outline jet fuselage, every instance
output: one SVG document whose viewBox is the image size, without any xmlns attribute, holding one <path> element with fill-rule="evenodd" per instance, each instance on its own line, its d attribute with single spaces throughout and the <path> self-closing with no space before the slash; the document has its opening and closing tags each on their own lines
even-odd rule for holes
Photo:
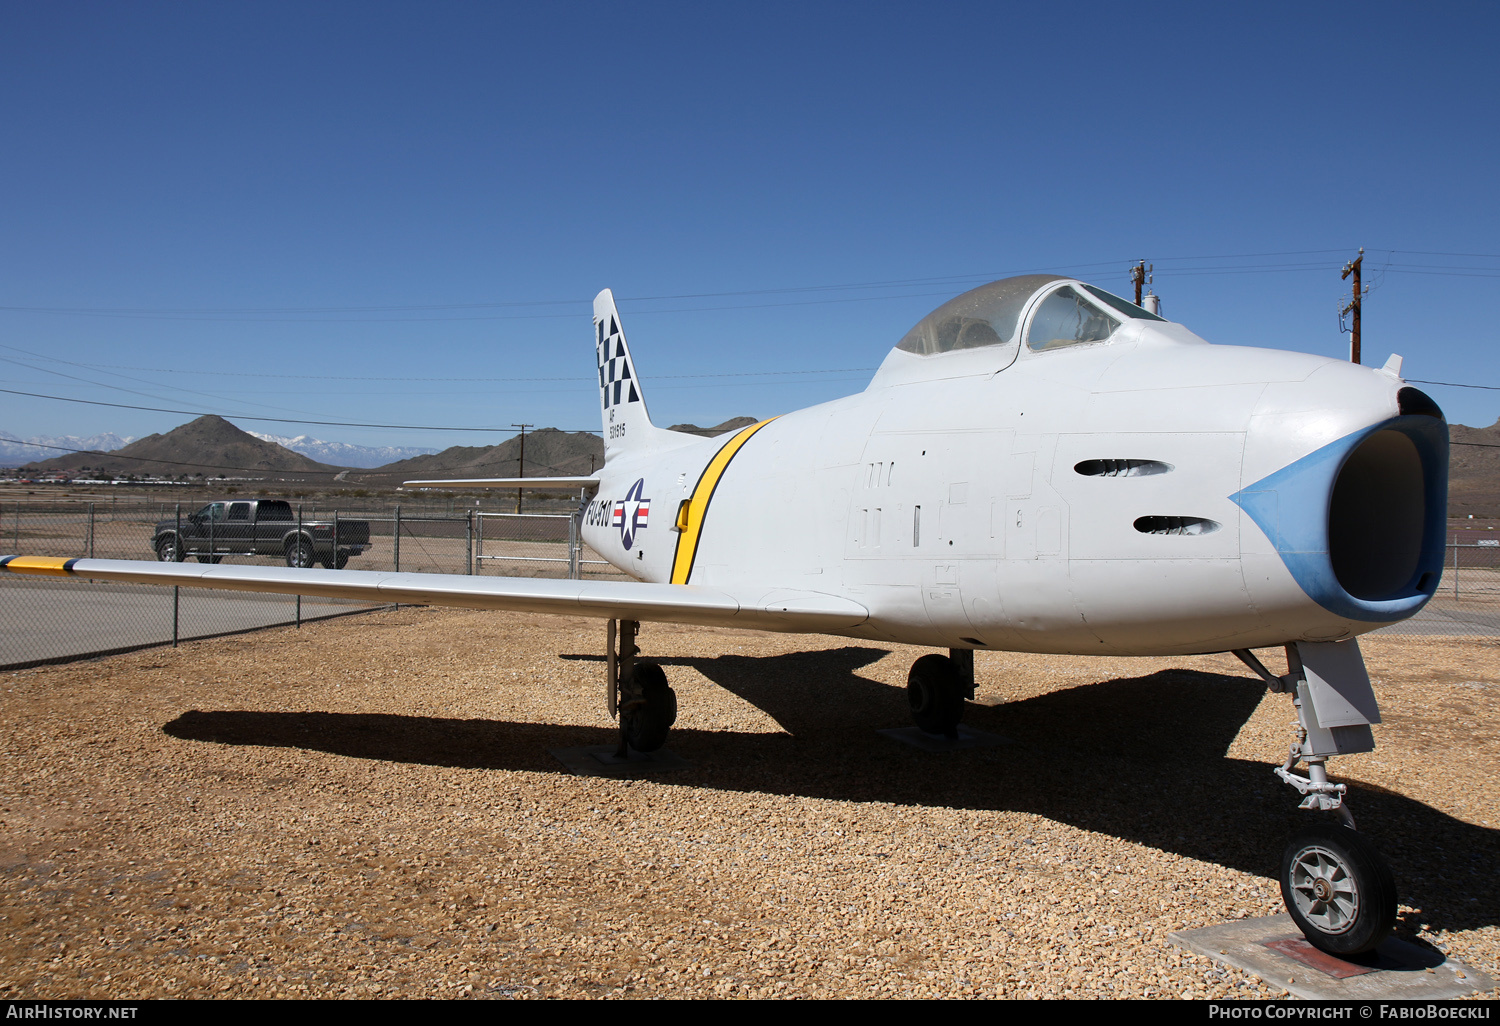
<svg viewBox="0 0 1500 1026">
<path fill-rule="evenodd" d="M 1176 654 L 1348 638 L 1412 614 L 1435 590 L 1440 569 L 1442 488 L 1446 469 L 1446 428 L 1435 409 L 1403 414 L 1403 384 L 1396 373 L 1286 351 L 1210 345 L 1177 324 L 1135 321 L 1105 343 L 1045 351 L 980 348 L 923 356 L 894 349 L 866 391 L 709 440 L 688 436 L 607 461 L 583 528 L 587 544 L 640 581 L 714 585 L 744 594 L 790 589 L 846 596 L 867 606 L 871 618 L 848 635 L 926 645 L 1083 654 Z"/>
</svg>

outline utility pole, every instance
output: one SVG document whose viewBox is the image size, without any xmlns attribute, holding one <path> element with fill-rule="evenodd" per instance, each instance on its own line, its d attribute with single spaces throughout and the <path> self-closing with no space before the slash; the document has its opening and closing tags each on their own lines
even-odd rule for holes
<svg viewBox="0 0 1500 1026">
<path fill-rule="evenodd" d="M 1144 285 L 1149 283 L 1151 274 L 1154 269 L 1154 265 L 1148 267 L 1143 258 L 1137 265 L 1131 268 L 1131 279 L 1134 285 L 1134 302 L 1139 307 L 1143 307 L 1143 300 L 1142 289 Z"/>
<path fill-rule="evenodd" d="M 529 424 L 512 424 L 511 426 L 520 429 L 520 446 L 518 478 L 524 478 L 524 451 L 525 429 L 535 425 Z M 517 504 L 516 511 L 518 515 L 522 512 L 522 488 L 518 487 L 517 496 Z"/>
<path fill-rule="evenodd" d="M 1341 275 L 1341 280 L 1353 276 L 1353 291 L 1351 300 L 1340 311 L 1340 330 L 1350 330 L 1351 339 L 1350 346 L 1350 361 L 1357 364 L 1361 363 L 1361 307 L 1362 295 L 1361 278 L 1363 251 L 1361 247 L 1357 258 L 1345 266 Z M 1343 321 L 1344 315 L 1353 313 L 1349 328 L 1345 329 Z"/>
</svg>

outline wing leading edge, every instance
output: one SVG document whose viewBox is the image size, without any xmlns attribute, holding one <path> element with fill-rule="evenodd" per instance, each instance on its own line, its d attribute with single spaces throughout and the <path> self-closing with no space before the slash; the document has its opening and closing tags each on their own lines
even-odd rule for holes
<svg viewBox="0 0 1500 1026">
<path fill-rule="evenodd" d="M 470 576 L 441 574 L 327 570 L 48 557 L 0 556 L 0 572 L 108 581 L 421 604 L 713 626 L 725 626 L 791 633 L 841 631 L 867 621 L 868 609 L 847 598 L 806 591 L 767 589 L 756 597 L 693 585 Z"/>
</svg>

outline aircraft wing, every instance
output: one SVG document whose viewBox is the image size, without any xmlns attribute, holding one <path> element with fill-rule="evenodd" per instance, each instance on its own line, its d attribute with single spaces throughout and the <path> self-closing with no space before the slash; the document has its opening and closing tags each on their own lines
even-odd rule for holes
<svg viewBox="0 0 1500 1026">
<path fill-rule="evenodd" d="M 562 490 L 583 489 L 593 492 L 600 486 L 597 477 L 534 477 L 530 478 L 509 478 L 416 480 L 404 481 L 402 487 L 407 488 L 434 488 L 453 487 L 476 488 L 523 488 L 531 490 Z"/>
<path fill-rule="evenodd" d="M 544 579 L 346 570 L 325 570 L 259 566 L 0 555 L 0 572 L 119 582 L 356 599 L 365 601 L 451 606 L 711 626 L 727 626 L 792 633 L 837 631 L 855 626 L 869 618 L 867 608 L 847 598 L 808 591 L 764 588 L 740 594 L 708 587 L 654 583 Z"/>
</svg>

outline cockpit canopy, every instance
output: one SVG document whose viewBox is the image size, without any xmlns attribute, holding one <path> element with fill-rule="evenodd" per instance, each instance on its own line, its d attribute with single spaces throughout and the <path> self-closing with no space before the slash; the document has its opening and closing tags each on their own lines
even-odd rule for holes
<svg viewBox="0 0 1500 1026">
<path fill-rule="evenodd" d="M 1094 286 L 1056 275 L 1039 274 L 1010 277 L 976 288 L 947 302 L 919 322 L 895 348 L 923 356 L 990 346 L 1019 347 L 1019 334 L 1024 330 L 1028 347 L 1036 352 L 1109 339 L 1122 323 L 1122 317 L 1160 321 L 1164 319 Z M 1037 304 L 1026 325 L 1020 322 L 1033 297 L 1043 292 L 1049 293 Z"/>
</svg>

